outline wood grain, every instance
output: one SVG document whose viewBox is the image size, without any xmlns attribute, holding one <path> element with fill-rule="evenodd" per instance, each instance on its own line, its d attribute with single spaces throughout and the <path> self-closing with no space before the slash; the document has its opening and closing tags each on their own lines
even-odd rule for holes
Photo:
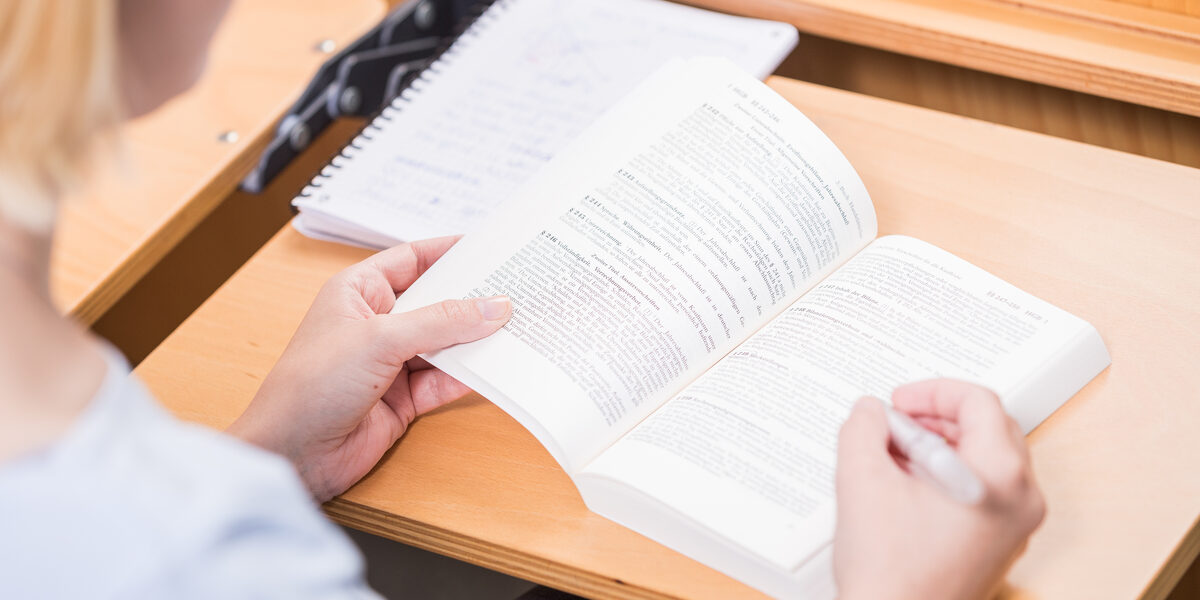
<svg viewBox="0 0 1200 600">
<path fill-rule="evenodd" d="M 332 157 L 340 152 L 363 128 L 366 119 L 345 118 L 337 120 L 312 140 L 310 146 L 276 176 L 261 194 L 252 194 L 239 190 L 232 193 L 199 222 L 169 251 L 92 324 L 92 330 L 118 348 L 132 365 L 136 365 L 160 343 L 276 233 L 289 222 L 294 213 L 290 205 L 292 199 Z"/>
<path fill-rule="evenodd" d="M 59 307 L 87 325 L 93 323 L 169 251 L 220 202 L 229 195 L 256 160 L 277 120 L 298 95 L 327 56 L 314 49 L 318 41 L 331 38 L 340 47 L 362 34 L 382 16 L 384 5 L 377 0 L 247 0 L 234 3 L 211 48 L 208 71 L 194 88 L 152 114 L 122 127 L 124 153 L 115 162 L 98 170 L 79 195 L 66 204 L 56 238 L 51 270 L 51 288 Z M 237 131 L 239 141 L 225 144 L 217 139 L 224 131 Z"/>
<path fill-rule="evenodd" d="M 1116 0 L 1117 2 L 1153 8 L 1159 10 L 1194 16 L 1200 16 L 1200 0 Z"/>
<path fill-rule="evenodd" d="M 860 0 L 852 3 L 833 0 L 688 0 L 691 4 L 723 11 L 790 22 L 804 32 L 1039 83 L 1183 113 L 1200 117 L 1200 20 L 1188 13 L 1102 0 Z"/>
<path fill-rule="evenodd" d="M 1200 3 L 1195 0 L 1029 0 L 1028 5 L 1046 11 L 1079 15 L 1099 21 L 1105 21 L 1114 26 L 1119 26 L 1160 25 L 1164 35 L 1195 33 L 1198 28 L 1195 21 L 1179 18 L 1200 16 Z M 991 0 L 1017 4 L 1022 0 Z"/>
<path fill-rule="evenodd" d="M 1200 168 L 1200 118 L 1062 89 L 802 33 L 797 50 L 776 70 L 779 75 L 984 120 Z"/>
<path fill-rule="evenodd" d="M 1200 171 L 1153 160 L 776 77 L 769 82 L 821 126 L 853 161 L 876 202 L 882 233 L 908 233 L 936 244 L 1096 324 L 1111 349 L 1114 365 L 1033 433 L 1030 441 L 1039 478 L 1050 504 L 1048 520 L 1012 573 L 1008 596 L 1023 598 L 1162 598 L 1194 555 L 1200 479 L 1195 476 L 1200 444 L 1193 427 L 1200 419 L 1200 377 L 1190 356 L 1200 339 L 1200 237 Z M 585 596 L 624 598 L 760 598 L 759 593 L 587 511 L 567 477 L 529 433 L 491 404 L 472 396 L 420 419 L 366 479 L 326 507 L 331 516 L 354 527 Z M 143 363 L 137 371 L 171 410 L 186 419 L 221 428 L 238 416 L 283 348 L 323 280 L 366 255 L 365 251 L 304 239 L 289 228 L 282 231 Z"/>
</svg>

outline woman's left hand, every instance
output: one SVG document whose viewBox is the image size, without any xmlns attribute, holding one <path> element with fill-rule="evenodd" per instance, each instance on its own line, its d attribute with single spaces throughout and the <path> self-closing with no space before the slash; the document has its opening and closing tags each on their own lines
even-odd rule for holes
<svg viewBox="0 0 1200 600">
<path fill-rule="evenodd" d="M 401 245 L 379 253 L 337 274 L 323 286 L 285 351 L 249 406 L 228 432 L 291 460 L 316 499 L 323 502 L 343 492 L 366 474 L 418 416 L 470 392 L 467 387 L 415 356 L 485 337 L 502 327 L 511 316 L 511 304 L 506 297 L 446 301 L 402 314 L 389 315 L 397 296 L 453 245 L 458 238 L 448 237 Z"/>
</svg>

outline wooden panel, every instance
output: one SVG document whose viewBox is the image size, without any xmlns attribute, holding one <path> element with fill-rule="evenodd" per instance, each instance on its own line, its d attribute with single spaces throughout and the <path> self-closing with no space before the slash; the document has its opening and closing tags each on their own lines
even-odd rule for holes
<svg viewBox="0 0 1200 600">
<path fill-rule="evenodd" d="M 790 22 L 804 32 L 1039 83 L 1183 113 L 1200 117 L 1200 19 L 1177 13 L 1100 0 L 860 0 L 852 3 L 835 0 L 689 0 L 693 5 Z"/>
<path fill-rule="evenodd" d="M 1139 28 L 1168 37 L 1177 36 L 1195 40 L 1199 28 L 1194 20 L 1187 18 L 1200 15 L 1200 3 L 1195 0 L 991 0 L 1049 13 L 1101 23 L 1117 28 Z"/>
<path fill-rule="evenodd" d="M 118 348 L 132 365 L 136 365 L 181 323 L 280 229 L 292 218 L 291 200 L 310 179 L 362 129 L 365 119 L 346 119 L 337 120 L 313 140 L 309 148 L 278 175 L 261 194 L 251 194 L 239 190 L 232 193 L 199 222 L 167 253 L 93 324 L 92 329 Z"/>
<path fill-rule="evenodd" d="M 1048 520 L 1012 573 L 1008 598 L 1163 598 L 1195 553 L 1200 442 L 1193 430 L 1200 417 L 1200 374 L 1192 366 L 1191 352 L 1200 342 L 1200 243 L 1200 171 L 1148 159 L 853 94 L 777 78 L 770 83 L 828 132 L 855 164 L 877 204 L 882 233 L 908 233 L 941 246 L 1096 324 L 1110 347 L 1114 365 L 1030 436 L 1035 465 L 1050 506 Z M 568 479 L 531 435 L 491 404 L 471 396 L 421 419 L 368 477 L 326 508 L 335 519 L 358 528 L 589 597 L 652 598 L 760 598 L 746 587 L 587 511 Z M 306 239 L 288 228 L 281 232 L 139 367 L 138 372 L 171 410 L 189 420 L 223 428 L 240 413 L 286 343 L 323 280 L 367 252 Z"/>
<path fill-rule="evenodd" d="M 1167 600 L 1194 600 L 1200 597 L 1200 563 L 1194 560 L 1169 596 Z M 1200 527 L 1198 526 L 1193 528 L 1194 531 Z"/>
<path fill-rule="evenodd" d="M 982 72 L 802 33 L 798 47 L 776 72 L 780 75 L 1057 136 L 1200 168 L 1200 118 Z"/>
<path fill-rule="evenodd" d="M 1165 11 L 1194 16 L 1200 16 L 1200 0 L 1116 0 L 1116 1 Z"/>
<path fill-rule="evenodd" d="M 116 164 L 97 172 L 79 198 L 67 202 L 55 243 L 51 272 L 52 291 L 60 307 L 88 325 L 95 321 L 224 198 L 251 168 L 275 123 L 327 57 L 314 47 L 322 39 L 333 39 L 339 47 L 369 29 L 382 16 L 384 5 L 377 0 L 247 0 L 234 3 L 212 47 L 208 70 L 196 87 L 156 112 L 122 127 L 125 151 Z M 224 131 L 235 131 L 240 135 L 235 143 L 223 143 L 217 138 Z"/>
</svg>

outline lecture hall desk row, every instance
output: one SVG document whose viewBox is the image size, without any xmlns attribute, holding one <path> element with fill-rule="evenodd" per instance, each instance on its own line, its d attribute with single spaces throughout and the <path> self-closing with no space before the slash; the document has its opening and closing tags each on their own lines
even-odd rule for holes
<svg viewBox="0 0 1200 600">
<path fill-rule="evenodd" d="M 1175 113 L 1140 111 L 1082 96 L 1065 96 L 1041 87 L 1028 106 L 996 105 L 995 94 L 984 97 L 963 85 L 1005 89 L 1003 80 L 955 77 L 961 73 L 920 70 L 922 89 L 896 92 L 897 85 L 910 87 L 911 64 L 887 62 L 889 71 L 854 62 L 862 53 L 847 45 L 832 48 L 844 56 L 820 58 L 842 73 L 833 77 L 841 86 L 870 89 L 957 110 L 1195 165 L 1200 164 L 1200 143 L 1172 138 L 1171 129 L 1200 133 L 1200 122 L 1181 117 L 1200 116 L 1200 7 L 1196 0 L 862 0 L 850 3 L 835 0 L 689 0 L 692 5 L 786 21 L 811 34 L 1170 111 Z M 378 0 L 245 0 L 235 3 L 213 47 L 208 73 L 195 89 L 163 109 L 124 128 L 127 150 L 119 165 L 103 170 L 66 212 L 55 254 L 52 284 L 59 305 L 87 324 L 98 320 L 237 185 L 265 143 L 275 121 L 326 56 L 315 49 L 326 38 L 339 48 L 375 23 L 387 7 Z M 1072 110 L 1102 124 L 1045 122 L 1074 120 Z"/>
<path fill-rule="evenodd" d="M 813 119 L 839 144 L 862 175 L 878 207 L 881 233 L 906 233 L 933 242 L 1094 323 L 1114 355 L 1111 367 L 1030 436 L 1036 467 L 1051 508 L 1048 519 L 1011 575 L 1011 597 L 1163 598 L 1199 550 L 1200 479 L 1194 466 L 1200 443 L 1190 432 L 1200 420 L 1200 379 L 1188 357 L 1200 343 L 1200 170 L 776 77 L 770 83 Z M 420 420 L 372 476 L 326 507 L 334 518 L 350 526 L 583 595 L 601 597 L 757 597 L 753 590 L 586 511 L 567 478 L 532 437 L 496 408 L 474 396 Z M 312 49 L 321 38 L 345 43 L 376 21 L 384 8 L 370 0 L 292 3 L 255 0 L 238 3 L 218 39 L 210 73 L 195 91 L 129 129 L 133 194 L 108 175 L 69 210 L 55 256 L 54 285 L 60 304 L 89 324 L 110 307 L 235 186 L 279 115 L 324 57 Z M 873 30 L 880 46 L 1007 74 L 992 41 L 943 53 L 938 41 L 967 39 L 963 31 L 991 31 L 1024 49 L 1029 79 L 1195 114 L 1196 59 L 1175 53 L 1195 20 L 1183 12 L 1156 21 L 1146 42 L 1100 58 L 1112 64 L 1077 79 L 1049 80 L 1038 64 L 1083 64 L 1050 41 L 1088 34 L 1086 28 L 1068 27 L 1057 36 L 1015 25 L 1013 7 L 1033 6 L 1040 22 L 1064 13 L 1093 27 L 1097 8 L 1147 19 L 1160 10 L 1084 0 L 1051 3 L 872 1 L 852 5 L 877 15 L 852 14 L 835 2 L 706 0 L 700 4 L 790 20 L 819 34 L 867 43 Z M 303 238 L 285 227 L 136 370 L 168 407 L 185 418 L 222 428 L 242 410 L 290 335 L 322 281 L 367 253 Z M 1139 60 L 1156 68 L 1146 91 L 1135 99 L 1119 83 L 1138 73 Z M 281 14 L 294 21 L 285 36 L 264 25 Z M 227 129 L 241 132 L 238 142 L 221 143 L 216 136 Z M 982 8 L 986 16 L 953 14 L 955 7 Z M 984 17 L 995 16 L 998 29 L 978 28 Z"/>
</svg>

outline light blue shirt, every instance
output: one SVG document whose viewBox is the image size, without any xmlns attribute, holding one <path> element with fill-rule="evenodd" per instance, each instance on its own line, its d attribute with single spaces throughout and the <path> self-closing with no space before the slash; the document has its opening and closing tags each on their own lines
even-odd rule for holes
<svg viewBox="0 0 1200 600">
<path fill-rule="evenodd" d="M 0 598 L 222 598 L 270 598 L 311 599 L 378 598 L 364 583 L 362 558 L 346 537 L 322 515 L 287 461 L 207 428 L 178 421 L 165 412 L 130 373 L 123 358 L 108 349 L 108 373 L 96 397 L 64 437 L 52 445 L 0 465 Z"/>
</svg>

